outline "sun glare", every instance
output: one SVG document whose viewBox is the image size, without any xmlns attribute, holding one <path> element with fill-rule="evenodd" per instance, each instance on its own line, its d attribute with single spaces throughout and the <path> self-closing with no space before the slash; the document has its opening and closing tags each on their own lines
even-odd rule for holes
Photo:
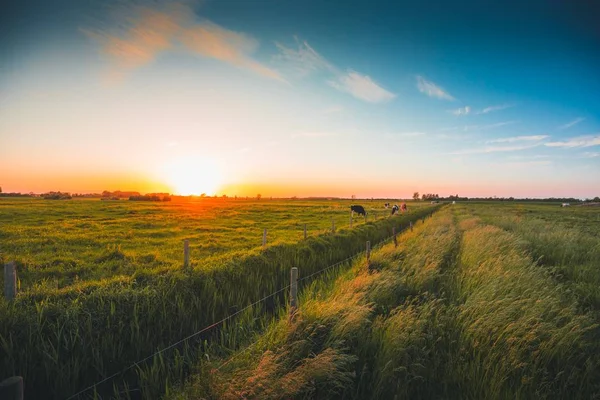
<svg viewBox="0 0 600 400">
<path fill-rule="evenodd" d="M 218 165 L 213 161 L 208 159 L 194 158 L 177 160 L 165 165 L 164 171 L 166 183 L 170 186 L 175 194 L 186 195 L 199 195 L 203 193 L 210 195 L 216 194 L 217 191 L 222 183 L 220 171 Z"/>
</svg>

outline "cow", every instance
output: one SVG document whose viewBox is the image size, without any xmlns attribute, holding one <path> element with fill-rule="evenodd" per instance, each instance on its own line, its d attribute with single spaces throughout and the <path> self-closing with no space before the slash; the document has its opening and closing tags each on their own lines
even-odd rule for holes
<svg viewBox="0 0 600 400">
<path fill-rule="evenodd" d="M 401 209 L 402 213 L 406 212 L 407 210 L 407 208 L 406 203 L 402 203 L 401 205 Z"/>
<path fill-rule="evenodd" d="M 396 214 L 399 210 L 399 206 L 397 204 L 393 204 L 395 205 L 392 208 L 392 210 L 391 215 L 392 215 Z"/>
<path fill-rule="evenodd" d="M 352 212 L 356 212 L 359 215 L 364 215 L 366 218 L 366 212 L 363 206 L 357 205 L 351 205 L 350 208 Z"/>
<path fill-rule="evenodd" d="M 385 203 L 384 206 L 386 209 L 390 207 L 390 203 Z"/>
</svg>

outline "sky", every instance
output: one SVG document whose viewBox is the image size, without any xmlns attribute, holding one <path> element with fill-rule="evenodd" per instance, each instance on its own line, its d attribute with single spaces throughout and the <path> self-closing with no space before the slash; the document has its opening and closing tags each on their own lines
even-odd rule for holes
<svg viewBox="0 0 600 400">
<path fill-rule="evenodd" d="M 122 1 L 24 1 L 5 8 L 0 17 L 0 187 L 6 192 L 134 190 L 144 192 L 167 191 L 175 193 L 279 196 L 412 197 L 413 192 L 468 196 L 560 197 L 592 197 L 600 195 L 600 34 L 592 2 L 522 1 L 294 1 L 288 0 Z"/>
</svg>

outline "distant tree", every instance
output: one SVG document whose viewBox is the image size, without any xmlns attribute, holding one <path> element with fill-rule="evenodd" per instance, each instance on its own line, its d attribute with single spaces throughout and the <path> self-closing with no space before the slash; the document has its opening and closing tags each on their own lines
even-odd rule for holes
<svg viewBox="0 0 600 400">
<path fill-rule="evenodd" d="M 600 202 L 600 197 L 596 196 L 593 200 L 593 202 Z M 0 191 L 1 193 L 1 189 Z"/>
<path fill-rule="evenodd" d="M 356 199 L 356 195 L 353 194 L 351 197 L 352 200 L 355 200 Z"/>
<path fill-rule="evenodd" d="M 420 197 L 419 192 L 414 192 L 413 196 L 413 200 L 417 201 L 417 199 L 418 201 Z"/>
<path fill-rule="evenodd" d="M 0 186 L 0 193 L 2 193 L 2 188 Z"/>
<path fill-rule="evenodd" d="M 259 200 L 260 200 L 262 196 L 260 193 L 256 195 L 256 199 Z"/>
<path fill-rule="evenodd" d="M 199 196 L 203 198 L 207 196 L 205 195 L 207 194 L 203 193 Z"/>
</svg>

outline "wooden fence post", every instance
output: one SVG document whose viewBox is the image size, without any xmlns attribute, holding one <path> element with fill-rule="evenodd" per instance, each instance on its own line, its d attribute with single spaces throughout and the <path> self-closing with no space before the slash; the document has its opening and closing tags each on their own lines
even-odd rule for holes
<svg viewBox="0 0 600 400">
<path fill-rule="evenodd" d="M 24 400 L 23 379 L 21 376 L 14 376 L 3 380 L 5 381 L 0 382 L 0 399 L 7 400 Z"/>
<path fill-rule="evenodd" d="M 411 220 L 410 222 L 410 227 L 411 233 L 413 230 L 413 224 Z"/>
<path fill-rule="evenodd" d="M 262 244 L 263 250 L 266 246 L 267 240 L 267 229 L 265 228 L 263 232 Z"/>
<path fill-rule="evenodd" d="M 190 264 L 189 259 L 189 241 L 190 240 L 186 239 L 184 241 L 184 267 L 187 268 L 188 268 Z"/>
<path fill-rule="evenodd" d="M 292 267 L 290 275 L 290 314 L 293 315 L 297 309 L 298 304 L 297 300 L 298 278 L 298 267 Z"/>
<path fill-rule="evenodd" d="M 394 226 L 392 229 L 393 236 L 393 240 L 395 248 L 399 247 L 398 246 L 397 238 L 396 233 L 396 229 Z"/>
<path fill-rule="evenodd" d="M 366 244 L 366 254 L 367 266 L 369 265 L 370 261 L 370 254 L 371 250 L 370 241 L 367 241 Z"/>
<path fill-rule="evenodd" d="M 304 239 L 307 239 L 307 226 L 308 225 L 304 224 Z"/>
<path fill-rule="evenodd" d="M 350 216 L 350 228 L 352 228 L 353 218 L 353 211 L 351 211 Z"/>
<path fill-rule="evenodd" d="M 335 225 L 333 217 L 331 217 L 332 229 L 332 233 L 335 233 Z"/>
<path fill-rule="evenodd" d="M 16 266 L 15 262 L 10 261 L 4 265 L 4 294 L 6 299 L 10 301 L 14 300 L 16 296 L 17 292 L 17 285 Z"/>
</svg>

